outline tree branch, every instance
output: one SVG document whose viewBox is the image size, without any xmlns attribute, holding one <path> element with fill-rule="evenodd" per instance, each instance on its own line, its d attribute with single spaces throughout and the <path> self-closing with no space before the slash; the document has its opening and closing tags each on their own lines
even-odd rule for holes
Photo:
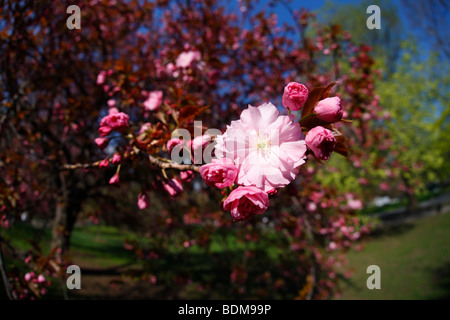
<svg viewBox="0 0 450 320">
<path fill-rule="evenodd" d="M 6 272 L 5 267 L 4 269 L 3 255 L 1 247 L 1 242 L 0 245 L 0 271 L 5 289 L 9 300 L 16 300 L 16 298 L 13 292 L 11 292 L 10 287 L 10 286 Z"/>
<path fill-rule="evenodd" d="M 179 164 L 175 162 L 169 160 L 168 162 L 163 161 L 150 155 L 148 157 L 150 163 L 163 169 L 174 169 L 182 171 L 189 170 L 195 171 L 199 171 L 200 166 L 192 164 Z"/>
<path fill-rule="evenodd" d="M 88 163 L 82 164 L 83 163 L 70 164 L 66 164 L 62 166 L 61 171 L 69 170 L 84 169 L 95 167 L 98 167 L 101 161 L 97 161 L 92 163 Z"/>
<path fill-rule="evenodd" d="M 179 164 L 170 160 L 166 159 L 162 160 L 155 157 L 151 155 L 148 155 L 148 159 L 150 163 L 162 169 L 173 169 L 181 171 L 190 170 L 198 172 L 200 167 L 199 165 L 189 164 Z M 85 169 L 89 168 L 98 167 L 101 161 L 96 161 L 96 162 L 84 164 L 80 163 L 74 164 L 66 164 L 62 166 L 62 171 L 67 170 Z M 138 149 L 133 150 L 138 154 L 143 152 Z"/>
</svg>

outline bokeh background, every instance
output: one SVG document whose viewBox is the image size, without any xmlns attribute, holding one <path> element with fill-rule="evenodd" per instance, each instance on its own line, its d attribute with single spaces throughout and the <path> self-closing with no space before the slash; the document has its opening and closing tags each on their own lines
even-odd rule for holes
<svg viewBox="0 0 450 320">
<path fill-rule="evenodd" d="M 5 1 L 0 1 L 1 100 L 0 113 L 0 298 L 9 299 L 431 299 L 450 298 L 450 183 L 449 32 L 449 2 L 442 0 L 419 1 L 240 1 L 185 0 L 171 1 L 112 0 L 70 1 Z M 236 224 L 220 206 L 221 192 L 207 187 L 196 173 L 193 182 L 183 178 L 183 192 L 171 197 L 162 186 L 167 179 L 182 179 L 176 169 L 165 172 L 130 152 L 135 147 L 148 154 L 167 158 L 166 142 L 175 128 L 193 129 L 193 120 L 203 120 L 203 129 L 222 129 L 249 104 L 258 105 L 269 100 L 279 107 L 284 86 L 292 80 L 307 84 L 308 88 L 325 86 L 336 80 L 332 95 L 340 95 L 348 122 L 338 124 L 349 150 L 346 157 L 336 152 L 325 164 L 310 158 L 296 181 L 272 198 L 270 209 L 262 216 Z M 101 118 L 114 106 L 130 115 L 132 130 L 126 134 L 112 133 L 108 147 L 101 151 L 94 142 Z M 82 268 L 81 290 L 67 290 L 65 268 L 74 263 Z M 185 70 L 171 70 L 179 54 L 188 51 L 200 51 L 201 59 Z M 66 28 L 66 8 L 73 3 L 81 9 L 81 30 Z M 165 102 L 152 113 L 142 107 L 149 91 L 162 90 Z M 368 30 L 366 7 L 376 4 L 381 8 L 381 29 Z M 381 267 L 381 290 L 369 290 L 366 286 L 368 265 Z M 121 164 L 98 169 L 98 162 L 117 153 L 123 158 Z M 141 191 L 149 195 L 150 207 L 140 211 L 136 203 Z M 120 187 L 109 185 L 109 178 L 120 171 Z"/>
</svg>

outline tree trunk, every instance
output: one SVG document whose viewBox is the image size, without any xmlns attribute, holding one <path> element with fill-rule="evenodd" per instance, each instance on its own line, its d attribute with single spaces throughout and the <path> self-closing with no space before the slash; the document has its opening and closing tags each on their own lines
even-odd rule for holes
<svg viewBox="0 0 450 320">
<path fill-rule="evenodd" d="M 59 255 L 64 258 L 70 246 L 70 241 L 71 235 L 76 219 L 77 210 L 71 204 L 64 175 L 63 173 L 59 173 L 59 184 L 61 187 L 61 194 L 58 196 L 52 230 L 52 236 L 51 247 L 52 249 L 56 247 L 60 249 Z"/>
<path fill-rule="evenodd" d="M 416 195 L 414 194 L 416 193 L 409 193 L 408 191 L 407 196 L 407 214 L 414 214 L 418 207 L 418 200 Z"/>
<path fill-rule="evenodd" d="M 64 197 L 59 197 L 57 202 L 55 216 L 53 223 L 52 234 L 52 238 L 51 247 L 52 249 L 56 247 L 60 248 L 60 255 L 63 256 L 65 255 L 69 247 L 70 239 L 70 234 L 69 229 L 67 224 L 68 220 L 69 213 L 68 204 L 63 198 Z"/>
<path fill-rule="evenodd" d="M 406 214 L 414 214 L 418 207 L 418 200 L 413 188 L 411 188 L 411 184 L 408 178 L 403 174 L 401 175 L 402 179 L 407 189 L 406 191 L 407 205 L 406 210 Z"/>
</svg>

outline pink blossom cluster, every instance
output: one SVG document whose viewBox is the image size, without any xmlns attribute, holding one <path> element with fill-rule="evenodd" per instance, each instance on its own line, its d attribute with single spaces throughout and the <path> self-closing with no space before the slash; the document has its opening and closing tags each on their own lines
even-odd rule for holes
<svg viewBox="0 0 450 320">
<path fill-rule="evenodd" d="M 117 108 L 111 108 L 108 115 L 102 118 L 100 122 L 100 126 L 98 131 L 101 137 L 95 139 L 95 142 L 100 149 L 102 150 L 106 148 L 109 142 L 109 139 L 105 137 L 113 131 L 122 132 L 129 127 L 129 116 L 126 114 L 117 110 Z"/>
<path fill-rule="evenodd" d="M 215 154 L 216 158 L 210 163 L 203 165 L 199 171 L 206 185 L 220 189 L 230 187 L 231 191 L 223 204 L 223 208 L 230 211 L 234 221 L 248 220 L 255 215 L 264 213 L 269 205 L 269 195 L 275 194 L 277 189 L 285 187 L 295 179 L 298 173 L 298 169 L 306 160 L 308 147 L 319 160 L 328 160 L 330 155 L 337 145 L 337 141 L 332 131 L 322 126 L 315 126 L 308 131 L 305 138 L 299 123 L 293 121 L 294 115 L 282 115 L 274 105 L 269 102 L 256 107 L 249 105 L 247 109 L 243 110 L 239 120 L 232 121 L 223 134 L 216 136 Z M 321 99 L 314 107 L 313 115 L 325 123 L 331 124 L 341 120 L 343 113 L 339 97 Z M 290 111 L 298 111 L 304 106 L 308 99 L 309 91 L 302 83 L 290 82 L 284 89 L 282 100 L 283 106 Z M 176 141 L 169 141 L 168 149 L 172 149 Z M 316 210 L 310 206 L 309 211 Z"/>
<path fill-rule="evenodd" d="M 191 45 L 185 45 L 185 51 L 181 52 L 176 59 L 174 64 L 172 61 L 165 66 L 164 71 L 168 74 L 176 78 L 179 77 L 184 81 L 189 82 L 193 80 L 193 78 L 190 72 L 194 67 L 197 69 L 204 69 L 204 62 L 201 61 L 201 54 L 199 51 L 191 49 Z M 210 71 L 210 76 L 213 77 L 215 76 L 213 70 Z"/>
<path fill-rule="evenodd" d="M 257 107 L 250 106 L 242 112 L 239 120 L 231 122 L 224 133 L 216 137 L 217 143 L 215 147 L 216 159 L 200 168 L 200 174 L 208 185 L 218 188 L 233 187 L 236 183 L 238 188 L 233 188 L 223 204 L 224 209 L 230 211 L 234 221 L 248 220 L 255 215 L 264 213 L 269 205 L 269 193 L 273 193 L 278 188 L 282 188 L 294 180 L 298 173 L 298 167 L 304 163 L 306 158 L 306 146 L 300 125 L 294 122 L 292 115 L 281 115 L 276 107 L 270 103 L 266 103 Z"/>
<path fill-rule="evenodd" d="M 163 92 L 160 90 L 155 90 L 157 91 L 153 91 L 146 93 L 147 97 L 143 104 L 145 110 L 152 111 L 156 110 L 162 103 L 163 99 Z"/>
<path fill-rule="evenodd" d="M 95 142 L 101 150 L 105 149 L 109 144 L 109 140 L 107 136 L 113 131 L 123 133 L 129 126 L 129 117 L 125 112 L 120 112 L 115 106 L 115 100 L 110 99 L 108 102 L 109 107 L 110 107 L 108 115 L 102 118 L 100 122 L 100 126 L 98 130 L 100 137 L 95 139 Z M 122 159 L 122 155 L 117 152 L 109 159 L 103 159 L 99 164 L 99 168 L 108 168 L 111 162 L 113 165 L 120 165 Z M 109 184 L 112 185 L 120 186 L 119 166 L 117 172 L 109 179 Z"/>
<path fill-rule="evenodd" d="M 112 69 L 108 69 L 110 70 L 101 70 L 97 76 L 96 80 L 96 84 L 102 87 L 103 91 L 109 95 L 107 96 L 113 96 L 115 93 L 120 91 L 120 87 L 118 86 L 114 83 L 107 84 L 108 77 L 112 76 L 114 74 L 114 70 Z M 110 102 L 107 104 L 109 105 L 111 103 Z M 114 100 L 109 100 L 109 101 L 113 101 Z"/>
<path fill-rule="evenodd" d="M 42 274 L 37 275 L 34 271 L 32 271 L 25 274 L 24 279 L 28 284 L 27 284 L 29 288 L 34 287 L 33 291 L 38 291 L 41 296 L 46 294 L 47 293 L 47 289 L 46 287 L 51 285 L 51 281 L 46 279 L 46 277 Z M 19 299 L 24 299 L 29 292 L 29 289 L 25 289 L 24 288 L 23 293 L 20 294 Z M 31 299 L 35 299 L 32 296 Z"/>
<path fill-rule="evenodd" d="M 269 102 L 257 107 L 250 106 L 241 113 L 240 119 L 231 123 L 223 134 L 216 137 L 215 153 L 218 159 L 201 167 L 200 174 L 207 184 L 220 188 L 229 187 L 235 183 L 239 186 L 232 190 L 223 205 L 225 210 L 230 210 L 234 221 L 248 220 L 256 214 L 263 214 L 269 206 L 269 193 L 274 193 L 277 188 L 281 188 L 287 185 L 295 179 L 298 173 L 298 167 L 304 163 L 306 158 L 306 146 L 300 125 L 293 121 L 293 115 L 281 115 L 276 107 Z"/>
<path fill-rule="evenodd" d="M 332 152 L 336 146 L 337 142 L 332 131 L 322 126 L 315 126 L 307 134 L 305 140 L 308 147 L 319 160 L 328 160 Z M 343 109 L 342 109 L 339 97 L 331 97 L 320 100 L 314 107 L 313 115 L 325 124 L 331 124 L 340 121 L 343 116 Z M 305 85 L 295 82 L 290 82 L 285 86 L 282 101 L 284 107 L 292 111 L 297 111 L 301 109 L 307 101 L 309 92 Z"/>
</svg>

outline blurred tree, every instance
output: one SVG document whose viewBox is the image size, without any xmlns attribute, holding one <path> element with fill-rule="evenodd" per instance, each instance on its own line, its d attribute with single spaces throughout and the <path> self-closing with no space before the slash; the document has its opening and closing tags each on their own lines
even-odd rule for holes
<svg viewBox="0 0 450 320">
<path fill-rule="evenodd" d="M 424 59 L 415 46 L 414 40 L 403 42 L 402 55 L 396 71 L 387 79 L 378 83 L 380 97 L 380 103 L 386 107 L 390 114 L 390 119 L 386 121 L 386 125 L 391 133 L 391 151 L 398 154 L 395 161 L 399 161 L 399 165 L 392 167 L 392 176 L 400 179 L 397 183 L 398 190 L 407 191 L 409 202 L 410 210 L 414 210 L 417 193 L 423 191 L 427 183 L 440 181 L 441 182 L 448 178 L 443 167 L 445 163 L 445 149 L 439 146 L 439 141 L 443 131 L 436 130 L 437 121 L 443 114 L 443 108 L 448 110 L 448 92 L 443 85 L 444 80 L 447 84 L 449 80 L 449 64 L 431 53 Z"/>
<path fill-rule="evenodd" d="M 42 296 L 50 282 L 34 278 L 39 274 L 62 274 L 73 228 L 81 213 L 94 223 L 104 222 L 129 225 L 137 235 L 124 245 L 145 262 L 141 277 L 151 285 L 158 281 L 167 297 L 178 297 L 184 289 L 194 291 L 197 297 L 211 298 L 211 291 L 223 298 L 328 298 L 336 291 L 339 278 L 335 266 L 344 259 L 341 255 L 369 230 L 354 214 L 362 206 L 359 195 L 334 185 L 323 185 L 317 177 L 323 167 L 310 154 L 308 166 L 302 166 L 297 180 L 271 198 L 271 207 L 266 215 L 244 223 L 232 223 L 230 216 L 221 209 L 222 193 L 206 187 L 197 176 L 192 184 L 187 169 L 198 170 L 195 166 L 178 166 L 170 160 L 167 145 L 171 133 L 178 129 L 194 130 L 194 119 L 202 119 L 203 130 L 210 128 L 224 129 L 227 123 L 238 118 L 247 104 L 259 105 L 268 100 L 279 106 L 284 85 L 292 81 L 303 82 L 308 88 L 325 87 L 334 81 L 339 83 L 331 94 L 338 94 L 351 124 L 342 121 L 332 128 L 339 142 L 336 151 L 346 154 L 345 143 L 354 149 L 349 159 L 359 171 L 363 162 L 370 161 L 381 169 L 387 159 L 396 158 L 388 153 L 385 131 L 381 122 L 382 110 L 376 98 L 374 61 L 368 45 L 352 43 L 350 35 L 337 25 L 316 24 L 313 14 L 295 7 L 291 10 L 296 25 L 280 26 L 276 15 L 257 1 L 239 1 L 239 11 L 228 10 L 228 0 L 142 1 L 93 0 L 79 3 L 82 13 L 80 30 L 66 28 L 66 5 L 49 1 L 0 1 L 1 100 L 0 133 L 0 226 L 13 228 L 22 218 L 46 224 L 53 219 L 53 250 L 44 253 L 35 242 L 31 252 L 18 254 L 0 238 L 10 257 L 25 263 L 25 267 L 8 271 L 15 294 L 20 298 Z M 149 216 L 143 217 L 137 214 L 138 193 L 149 195 L 151 205 L 138 203 Z M 114 127 L 104 125 L 108 120 Z"/>
<path fill-rule="evenodd" d="M 378 123 L 380 129 L 385 128 L 390 133 L 385 138 L 382 149 L 371 149 L 372 154 L 356 166 L 343 159 L 335 158 L 328 164 L 338 169 L 331 175 L 319 174 L 326 185 L 338 185 L 347 190 L 354 190 L 366 195 L 368 200 L 373 194 L 396 196 L 407 195 L 409 211 L 413 211 L 416 204 L 416 196 L 430 182 L 446 181 L 448 174 L 444 159 L 449 150 L 445 143 L 446 137 L 448 101 L 448 60 L 437 57 L 434 52 L 427 52 L 426 48 L 417 46 L 417 34 L 407 33 L 408 28 L 402 23 L 397 6 L 391 1 L 373 2 L 368 1 L 357 4 L 341 5 L 326 4 L 318 19 L 329 20 L 341 24 L 345 30 L 349 32 L 356 43 L 363 43 L 372 46 L 376 67 L 382 69 L 382 77 L 376 80 L 377 100 L 383 106 L 384 120 Z M 382 30 L 366 30 L 365 25 L 365 8 L 370 4 L 376 4 L 380 6 L 382 14 Z M 369 181 L 372 187 L 361 185 L 360 181 Z M 415 3 L 413 7 L 420 11 Z M 383 154 L 391 155 L 386 158 Z"/>
<path fill-rule="evenodd" d="M 409 21 L 409 25 L 423 42 L 431 44 L 435 49 L 443 55 L 443 58 L 450 58 L 450 35 L 448 31 L 450 28 L 450 3 L 446 0 L 426 0 L 410 1 L 402 0 L 401 5 L 405 12 L 405 16 Z"/>
<path fill-rule="evenodd" d="M 400 53 L 401 40 L 404 39 L 407 31 L 400 18 L 397 5 L 391 0 L 378 0 L 374 1 L 370 0 L 365 0 L 354 3 L 345 4 L 328 1 L 325 4 L 318 12 L 318 19 L 323 22 L 339 24 L 342 28 L 350 33 L 355 43 L 366 44 L 372 47 L 373 56 L 376 62 L 378 67 L 382 67 L 384 71 L 390 73 L 394 71 L 396 67 L 396 63 Z M 367 18 L 371 16 L 365 12 L 370 5 L 376 5 L 380 7 L 381 13 L 381 29 L 375 29 L 369 30 L 366 25 Z"/>
</svg>

